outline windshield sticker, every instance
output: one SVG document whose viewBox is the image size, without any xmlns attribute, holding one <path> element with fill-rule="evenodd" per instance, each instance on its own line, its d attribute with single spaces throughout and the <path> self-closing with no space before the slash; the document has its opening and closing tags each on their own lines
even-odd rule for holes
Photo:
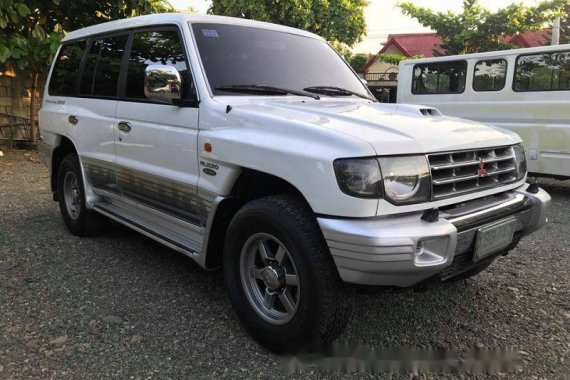
<svg viewBox="0 0 570 380">
<path fill-rule="evenodd" d="M 219 36 L 216 30 L 208 29 L 202 29 L 203 36 L 205 37 L 214 38 L 218 38 Z"/>
</svg>

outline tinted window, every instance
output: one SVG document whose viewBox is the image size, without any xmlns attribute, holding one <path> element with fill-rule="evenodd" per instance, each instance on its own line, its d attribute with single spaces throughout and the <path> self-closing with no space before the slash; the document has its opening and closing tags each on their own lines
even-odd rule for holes
<svg viewBox="0 0 570 380">
<path fill-rule="evenodd" d="M 93 41 L 90 48 L 83 71 L 82 81 L 80 87 L 80 94 L 107 97 L 114 97 L 117 95 L 118 81 L 123 55 L 128 37 L 128 35 L 104 38 Z"/>
<path fill-rule="evenodd" d="M 465 88 L 467 65 L 467 61 L 460 61 L 442 62 L 423 64 L 418 64 L 414 66 L 414 75 L 412 85 L 412 94 L 451 94 L 462 93 Z"/>
<path fill-rule="evenodd" d="M 83 95 L 90 95 L 92 94 L 94 75 L 97 62 L 99 55 L 101 44 L 101 40 L 94 40 L 91 44 L 85 61 L 79 93 Z"/>
<path fill-rule="evenodd" d="M 243 26 L 216 24 L 192 24 L 200 56 L 214 95 L 240 95 L 239 93 L 216 90 L 218 86 L 245 85 L 264 85 L 296 90 L 302 90 L 307 87 L 320 86 L 332 86 L 344 88 L 368 97 L 368 92 L 362 83 L 347 65 L 327 43 L 321 40 L 288 33 Z"/>
<path fill-rule="evenodd" d="M 127 76 L 126 97 L 138 99 L 146 99 L 144 92 L 144 73 L 147 66 L 152 64 L 169 65 L 175 67 L 181 75 L 182 80 L 183 96 L 188 93 L 187 87 L 192 83 L 189 72 L 182 45 L 177 32 L 173 30 L 174 31 L 144 32 L 135 33 L 132 44 Z"/>
<path fill-rule="evenodd" d="M 564 52 L 544 53 L 532 55 L 518 56 L 515 73 L 514 88 L 515 91 L 529 91 L 570 90 L 570 52 Z"/>
<path fill-rule="evenodd" d="M 478 61 L 474 67 L 473 88 L 476 91 L 498 91 L 503 89 L 505 85 L 507 62 L 503 59 L 490 60 Z"/>
<path fill-rule="evenodd" d="M 71 96 L 75 95 L 75 91 L 79 69 L 86 45 L 85 41 L 81 41 L 75 43 L 67 44 L 62 47 L 57 58 L 49 86 L 49 94 L 57 96 Z"/>
</svg>

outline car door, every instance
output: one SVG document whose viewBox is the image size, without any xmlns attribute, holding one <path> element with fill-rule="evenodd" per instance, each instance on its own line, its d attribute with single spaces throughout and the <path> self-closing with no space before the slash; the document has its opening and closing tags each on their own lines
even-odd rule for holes
<svg viewBox="0 0 570 380">
<path fill-rule="evenodd" d="M 113 168 L 115 152 L 114 145 L 114 120 L 117 103 L 117 93 L 120 68 L 128 37 L 128 32 L 123 34 L 96 37 L 89 40 L 72 41 L 64 44 L 58 56 L 50 83 L 48 99 L 46 101 L 60 120 L 52 120 L 53 125 L 66 125 L 66 132 L 77 148 L 87 181 L 95 190 L 100 189 L 111 191 L 117 191 Z M 60 99 L 62 95 L 68 97 Z"/>
<path fill-rule="evenodd" d="M 116 150 L 115 167 L 117 179 L 122 195 L 141 204 L 191 223 L 200 225 L 202 221 L 198 211 L 197 198 L 198 167 L 197 162 L 198 107 L 178 106 L 168 103 L 150 100 L 145 94 L 144 87 L 145 68 L 150 65 L 168 65 L 177 69 L 181 76 L 182 98 L 195 98 L 195 92 L 189 65 L 181 35 L 176 26 L 140 29 L 133 32 L 129 49 L 130 53 L 124 64 L 126 71 L 124 77 L 121 98 L 117 105 L 116 118 L 117 123 L 115 144 Z"/>
</svg>

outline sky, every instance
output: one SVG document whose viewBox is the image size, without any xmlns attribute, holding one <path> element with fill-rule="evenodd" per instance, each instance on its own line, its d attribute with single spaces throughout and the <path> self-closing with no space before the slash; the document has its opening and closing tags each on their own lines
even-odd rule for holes
<svg viewBox="0 0 570 380">
<path fill-rule="evenodd" d="M 369 4 L 365 10 L 365 14 L 367 25 L 367 34 L 362 41 L 353 47 L 353 52 L 358 53 L 377 53 L 380 49 L 382 43 L 386 41 L 387 35 L 391 33 L 402 33 L 429 32 L 430 30 L 421 26 L 415 19 L 403 15 L 397 6 L 398 0 L 369 0 Z M 462 0 L 412 0 L 415 5 L 419 6 L 428 7 L 435 11 L 442 11 L 451 10 L 456 12 L 461 10 Z M 172 5 L 179 10 L 183 10 L 189 6 L 201 13 L 206 13 L 210 2 L 206 0 L 168 0 Z M 481 5 L 491 10 L 504 7 L 519 0 L 480 0 Z M 536 5 L 541 0 L 522 0 L 526 5 Z"/>
</svg>

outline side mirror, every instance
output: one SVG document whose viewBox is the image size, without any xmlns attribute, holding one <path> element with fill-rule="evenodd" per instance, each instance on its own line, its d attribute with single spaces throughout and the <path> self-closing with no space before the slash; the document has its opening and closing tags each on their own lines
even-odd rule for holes
<svg viewBox="0 0 570 380">
<path fill-rule="evenodd" d="M 145 96 L 149 99 L 156 101 L 170 104 L 177 103 L 181 98 L 182 85 L 180 74 L 176 68 L 168 65 L 150 65 L 145 68 L 144 87 Z"/>
</svg>

